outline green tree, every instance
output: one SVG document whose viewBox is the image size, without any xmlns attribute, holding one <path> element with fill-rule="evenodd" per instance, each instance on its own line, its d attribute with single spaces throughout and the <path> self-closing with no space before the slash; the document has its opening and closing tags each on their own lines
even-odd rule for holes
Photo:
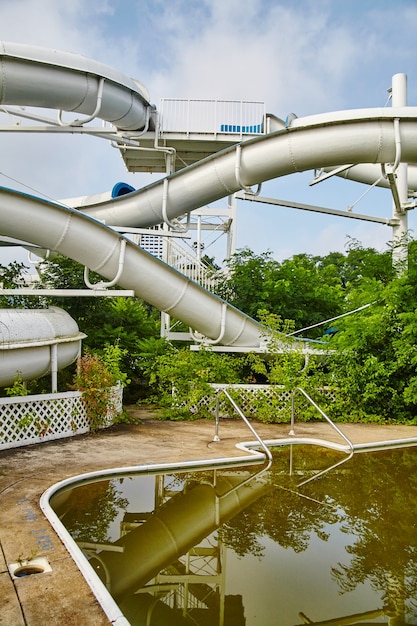
<svg viewBox="0 0 417 626">
<path fill-rule="evenodd" d="M 319 323 L 343 312 L 344 308 L 344 294 L 339 276 L 335 266 L 328 264 L 321 264 L 319 258 L 304 254 L 294 255 L 291 259 L 283 261 L 277 275 L 272 290 L 272 312 L 279 314 L 284 319 L 292 319 L 296 330 Z M 308 336 L 313 338 L 322 336 L 323 327 L 318 327 L 309 331 Z"/>
<path fill-rule="evenodd" d="M 188 347 L 179 349 L 169 346 L 164 352 L 148 362 L 148 366 L 145 370 L 154 393 L 154 399 L 163 409 L 163 417 L 169 419 L 192 419 L 194 415 L 200 417 L 211 414 L 206 403 L 200 404 L 203 398 L 214 397 L 215 393 L 210 383 L 237 383 L 242 381 L 242 373 L 244 366 L 244 357 L 237 355 L 218 354 L 208 349 L 195 352 L 190 351 Z"/>
<path fill-rule="evenodd" d="M 29 273 L 29 267 L 20 262 L 13 261 L 8 266 L 0 265 L 0 282 L 5 289 L 15 289 L 20 286 L 26 286 L 30 278 Z M 40 298 L 22 296 L 17 294 L 11 295 L 0 295 L 0 308 L 42 308 L 46 306 L 44 299 Z"/>
<path fill-rule="evenodd" d="M 111 302 L 109 297 L 92 297 L 72 296 L 58 297 L 54 296 L 48 299 L 48 303 L 65 309 L 77 323 L 81 331 L 86 333 L 87 337 L 84 341 L 85 345 L 93 349 L 100 348 L 102 344 L 100 333 L 104 321 L 111 317 Z M 44 286 L 53 289 L 86 289 L 84 278 L 84 266 L 68 258 L 61 256 L 55 256 L 52 260 L 42 263 L 41 275 Z M 99 275 L 92 273 L 90 277 L 91 282 L 96 282 L 100 279 Z"/>
<path fill-rule="evenodd" d="M 408 272 L 395 276 L 388 282 L 376 279 L 362 278 L 350 292 L 348 300 L 352 308 L 368 303 L 369 307 L 338 322 L 339 331 L 334 337 L 331 345 L 338 350 L 329 360 L 332 378 L 340 391 L 340 415 L 350 416 L 350 419 L 372 419 L 376 421 L 405 421 L 417 424 L 417 324 L 415 312 L 417 308 L 417 279 L 416 247 L 415 242 L 410 248 L 410 259 Z"/>
<path fill-rule="evenodd" d="M 396 275 L 392 265 L 392 254 L 390 249 L 383 252 L 379 252 L 373 248 L 366 248 L 362 246 L 360 242 L 352 238 L 348 238 L 345 254 L 338 252 L 332 252 L 319 259 L 318 263 L 321 267 L 332 266 L 336 271 L 343 289 L 349 290 L 360 284 L 362 279 L 373 279 L 386 284 Z"/>
<path fill-rule="evenodd" d="M 344 309 L 344 291 L 337 266 L 329 262 L 322 264 L 319 258 L 304 254 L 297 255 L 281 263 L 271 258 L 270 251 L 257 256 L 246 247 L 229 260 L 229 276 L 224 283 L 222 294 L 232 304 L 252 317 L 259 319 L 259 311 L 263 310 L 278 315 L 283 319 L 293 320 L 296 330 L 311 325 L 341 313 Z M 320 328 L 309 333 L 313 338 L 321 335 L 322 329 Z"/>
<path fill-rule="evenodd" d="M 271 294 L 271 287 L 274 283 L 274 275 L 278 271 L 279 263 L 271 258 L 271 251 L 257 255 L 247 248 L 242 248 L 227 261 L 228 271 L 226 280 L 222 279 L 217 291 L 222 297 L 239 309 L 252 317 L 256 317 L 258 309 L 266 309 L 271 310 L 269 305 Z"/>
</svg>

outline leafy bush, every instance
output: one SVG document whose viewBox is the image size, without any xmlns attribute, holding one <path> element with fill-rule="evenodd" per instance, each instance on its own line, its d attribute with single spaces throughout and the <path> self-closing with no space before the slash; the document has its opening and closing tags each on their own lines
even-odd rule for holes
<svg viewBox="0 0 417 626">
<path fill-rule="evenodd" d="M 167 352 L 156 357 L 147 370 L 149 378 L 149 383 L 154 389 L 153 401 L 162 407 L 162 417 L 168 420 L 191 419 L 210 415 L 206 405 L 200 405 L 202 398 L 214 396 L 216 392 L 209 383 L 235 383 L 240 382 L 242 374 L 243 360 L 241 356 L 214 353 L 209 349 L 203 349 L 197 352 L 192 352 L 187 348 L 177 350 L 173 348 Z"/>
<path fill-rule="evenodd" d="M 21 372 L 17 372 L 17 376 L 12 385 L 4 388 L 6 395 L 10 397 L 14 397 L 27 396 L 29 393 L 26 383 L 22 380 Z"/>
<path fill-rule="evenodd" d="M 117 383 L 128 384 L 128 379 L 120 369 L 120 360 L 123 354 L 118 346 L 108 346 L 105 347 L 103 356 L 87 351 L 77 360 L 77 368 L 73 382 L 73 388 L 81 390 L 86 407 L 87 415 L 89 419 L 91 431 L 95 432 L 106 424 L 107 418 L 112 409 L 111 402 L 111 390 Z"/>
</svg>

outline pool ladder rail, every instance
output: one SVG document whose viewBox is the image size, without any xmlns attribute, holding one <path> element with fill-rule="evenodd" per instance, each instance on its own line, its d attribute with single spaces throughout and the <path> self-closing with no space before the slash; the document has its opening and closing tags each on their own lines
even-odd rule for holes
<svg viewBox="0 0 417 626">
<path fill-rule="evenodd" d="M 229 393 L 224 387 L 217 390 L 216 395 L 215 422 L 215 433 L 213 441 L 220 442 L 219 430 L 220 414 L 220 395 L 224 394 L 236 412 L 251 431 L 260 445 L 270 463 L 272 463 L 272 455 L 270 450 L 265 442 L 256 431 L 243 412 Z M 291 414 L 291 422 L 289 436 L 295 437 L 295 396 L 298 392 L 302 394 L 344 441 L 347 445 L 347 451 L 350 456 L 354 453 L 354 445 L 348 438 L 334 423 L 309 395 L 302 388 L 298 387 L 292 391 Z"/>
</svg>

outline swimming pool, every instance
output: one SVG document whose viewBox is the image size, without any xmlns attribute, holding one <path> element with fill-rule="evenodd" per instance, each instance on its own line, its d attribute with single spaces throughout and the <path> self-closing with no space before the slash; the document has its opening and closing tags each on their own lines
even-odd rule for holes
<svg viewBox="0 0 417 626">
<path fill-rule="evenodd" d="M 273 463 L 269 466 L 254 464 L 235 467 L 165 468 L 84 478 L 77 484 L 68 484 L 51 496 L 50 503 L 62 523 L 89 562 L 92 577 L 97 576 L 112 595 L 123 616 L 134 626 L 155 624 L 214 626 L 296 626 L 307 623 L 332 625 L 341 624 L 417 624 L 417 448 L 405 448 L 349 454 L 315 445 L 288 445 L 273 449 Z"/>
</svg>

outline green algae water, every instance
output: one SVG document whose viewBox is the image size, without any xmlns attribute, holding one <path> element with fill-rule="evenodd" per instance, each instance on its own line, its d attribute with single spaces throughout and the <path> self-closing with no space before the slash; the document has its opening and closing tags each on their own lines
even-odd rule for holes
<svg viewBox="0 0 417 626">
<path fill-rule="evenodd" d="M 266 470 L 259 466 L 138 474 L 120 474 L 62 490 L 51 499 L 51 505 L 133 626 L 297 626 L 313 624 L 325 626 L 387 624 L 394 626 L 417 625 L 417 448 L 407 448 L 357 453 L 350 458 L 339 452 L 312 445 L 295 445 L 274 449 L 272 466 Z"/>
</svg>

